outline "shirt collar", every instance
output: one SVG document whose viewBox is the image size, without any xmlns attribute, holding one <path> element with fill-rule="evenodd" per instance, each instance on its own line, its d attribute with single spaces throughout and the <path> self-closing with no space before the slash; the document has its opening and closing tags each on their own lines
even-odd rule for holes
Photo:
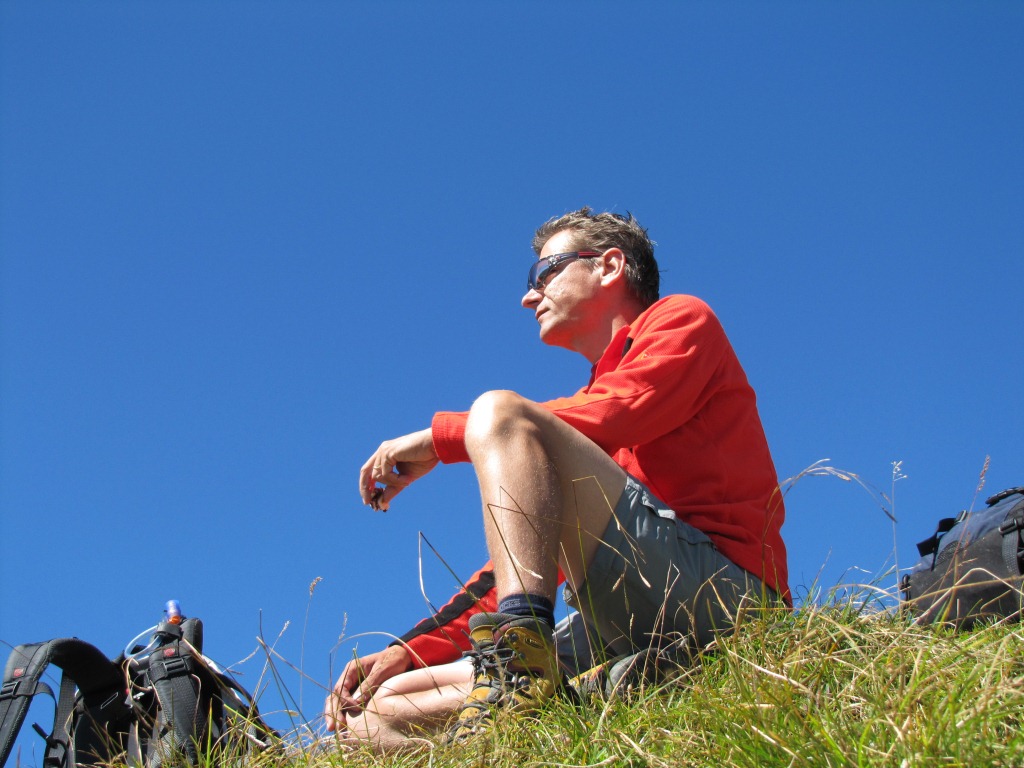
<svg viewBox="0 0 1024 768">
<path fill-rule="evenodd" d="M 631 326 L 627 325 L 619 329 L 613 336 L 602 356 L 592 368 L 591 383 L 600 375 L 617 368 L 625 352 Z"/>
</svg>

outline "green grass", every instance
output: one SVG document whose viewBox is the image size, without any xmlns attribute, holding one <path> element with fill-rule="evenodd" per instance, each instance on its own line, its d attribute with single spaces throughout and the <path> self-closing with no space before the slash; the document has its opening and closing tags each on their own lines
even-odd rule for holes
<svg viewBox="0 0 1024 768">
<path fill-rule="evenodd" d="M 436 746 L 379 757 L 368 752 L 293 754 L 287 763 L 301 767 L 364 766 L 582 766 L 997 766 L 1024 766 L 1024 658 L 1020 625 L 988 626 L 963 635 L 933 627 L 914 627 L 890 612 L 857 610 L 849 604 L 830 604 L 792 612 L 781 609 L 758 610 L 740 617 L 738 632 L 722 639 L 696 665 L 671 682 L 610 702 L 595 699 L 577 705 L 556 700 L 537 715 L 500 718 L 492 734 L 464 746 Z"/>
<path fill-rule="evenodd" d="M 899 599 L 877 587 L 841 588 L 825 599 L 814 589 L 801 609 L 761 608 L 738 615 L 736 632 L 721 638 L 676 679 L 609 701 L 594 698 L 581 703 L 558 699 L 533 716 L 498 716 L 492 733 L 464 745 L 444 746 L 439 739 L 424 739 L 421 748 L 382 756 L 366 751 L 289 748 L 283 760 L 280 754 L 245 760 L 286 768 L 402 768 L 580 766 L 790 768 L 802 766 L 889 766 L 901 768 L 941 766 L 1024 766 L 1024 626 L 1016 623 L 993 624 L 962 633 L 937 626 L 917 626 L 894 609 Z M 782 485 L 783 496 L 803 477 L 826 476 L 861 485 L 893 522 L 895 483 L 904 478 L 900 462 L 892 462 L 892 493 L 880 493 L 854 473 L 835 469 L 822 460 Z M 988 466 L 986 457 L 975 496 L 981 491 Z"/>
</svg>

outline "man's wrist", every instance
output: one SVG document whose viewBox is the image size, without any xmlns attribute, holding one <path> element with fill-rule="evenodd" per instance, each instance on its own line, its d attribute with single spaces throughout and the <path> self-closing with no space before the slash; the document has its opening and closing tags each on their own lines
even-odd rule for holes
<svg viewBox="0 0 1024 768">
<path fill-rule="evenodd" d="M 414 668 L 414 664 L 413 655 L 408 647 L 401 640 L 396 640 L 389 644 L 388 649 L 397 649 L 406 659 L 405 671 L 408 671 Z"/>
</svg>

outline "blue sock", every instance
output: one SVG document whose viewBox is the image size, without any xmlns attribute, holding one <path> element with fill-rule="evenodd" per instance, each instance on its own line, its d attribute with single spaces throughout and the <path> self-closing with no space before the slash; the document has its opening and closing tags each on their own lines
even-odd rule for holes
<svg viewBox="0 0 1024 768">
<path fill-rule="evenodd" d="M 535 618 L 545 624 L 548 628 L 553 630 L 555 622 L 554 617 L 554 606 L 552 601 L 543 596 L 521 593 L 509 595 L 501 600 L 498 605 L 498 612 L 509 615 Z"/>
</svg>

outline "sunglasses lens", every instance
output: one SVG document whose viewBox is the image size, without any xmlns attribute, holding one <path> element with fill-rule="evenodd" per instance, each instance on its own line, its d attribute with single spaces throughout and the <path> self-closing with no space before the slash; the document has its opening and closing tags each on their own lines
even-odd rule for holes
<svg viewBox="0 0 1024 768">
<path fill-rule="evenodd" d="M 552 269 L 547 259 L 540 259 L 531 266 L 528 279 L 528 289 L 538 290 Z"/>
</svg>

